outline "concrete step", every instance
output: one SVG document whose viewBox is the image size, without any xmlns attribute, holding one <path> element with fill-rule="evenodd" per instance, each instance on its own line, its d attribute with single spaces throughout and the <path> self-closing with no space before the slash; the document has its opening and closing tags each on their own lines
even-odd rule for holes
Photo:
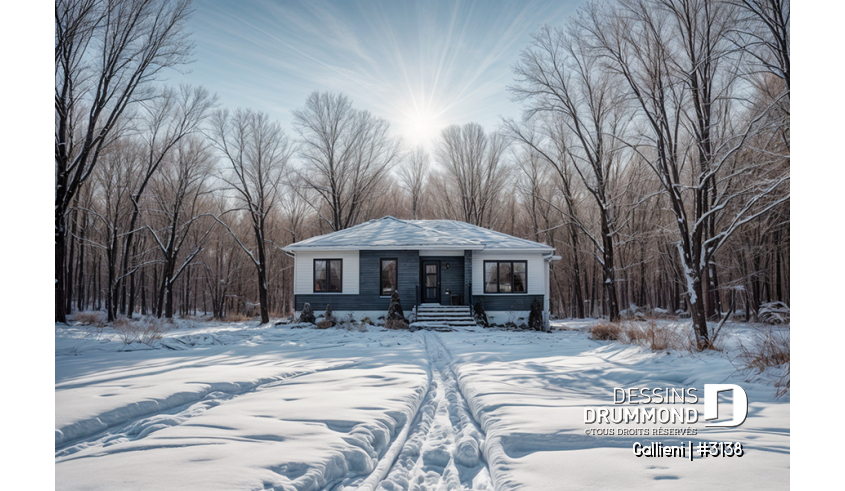
<svg viewBox="0 0 845 491">
<path fill-rule="evenodd" d="M 467 311 L 442 312 L 419 311 L 418 310 L 417 315 L 423 315 L 435 317 L 461 316 L 471 316 L 471 313 Z"/>
<path fill-rule="evenodd" d="M 473 317 L 469 312 L 417 312 L 417 315 L 425 315 L 431 317 Z"/>
<path fill-rule="evenodd" d="M 450 314 L 457 313 L 470 313 L 469 307 L 465 307 L 453 309 L 441 309 L 430 307 L 421 308 L 417 308 L 417 312 L 442 313 L 446 313 Z"/>
<path fill-rule="evenodd" d="M 418 319 L 413 323 L 411 323 L 412 330 L 415 326 L 418 328 L 426 327 L 424 328 L 433 328 L 435 329 L 440 326 L 447 327 L 466 327 L 477 326 L 474 320 L 439 321 Z"/>
<path fill-rule="evenodd" d="M 425 319 L 417 318 L 414 322 L 437 323 L 453 324 L 466 325 L 472 325 L 477 323 L 474 320 L 470 319 L 450 319 L 446 320 L 442 319 Z"/>
<path fill-rule="evenodd" d="M 469 306 L 453 306 L 430 304 L 428 305 L 421 305 L 417 307 L 416 312 L 415 322 L 425 323 L 455 327 L 464 327 L 477 325 L 472 315 L 472 312 Z"/>
</svg>

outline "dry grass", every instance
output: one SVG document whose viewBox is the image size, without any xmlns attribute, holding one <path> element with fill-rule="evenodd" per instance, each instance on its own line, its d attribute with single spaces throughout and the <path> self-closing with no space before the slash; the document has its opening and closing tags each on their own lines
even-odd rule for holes
<svg viewBox="0 0 845 491">
<path fill-rule="evenodd" d="M 255 318 L 237 313 L 230 313 L 222 320 L 225 322 L 243 322 L 250 321 Z"/>
<path fill-rule="evenodd" d="M 135 343 L 139 343 L 152 346 L 169 330 L 168 324 L 173 323 L 166 320 L 152 317 L 152 318 L 133 320 L 122 317 L 115 320 L 112 324 L 113 329 L 117 332 L 120 339 L 126 346 Z"/>
<path fill-rule="evenodd" d="M 72 317 L 72 321 L 80 323 L 82 325 L 92 325 L 96 327 L 104 327 L 106 317 L 104 313 L 95 311 L 76 312 Z"/>
<path fill-rule="evenodd" d="M 409 324 L 403 320 L 399 319 L 388 319 L 385 321 L 384 328 L 392 330 L 405 330 L 409 329 Z"/>
<path fill-rule="evenodd" d="M 770 367 L 784 367 L 785 372 L 774 385 L 777 389 L 776 397 L 781 397 L 787 393 L 790 387 L 790 337 L 788 332 L 766 328 L 755 329 L 750 343 L 746 344 L 740 343 L 738 359 L 747 368 L 763 371 Z"/>
<path fill-rule="evenodd" d="M 671 349 L 680 350 L 691 350 L 692 346 L 688 337 L 670 325 L 659 326 L 653 319 L 645 323 L 620 322 L 616 323 L 602 322 L 595 325 L 590 328 L 591 339 L 618 341 L 625 344 L 635 344 L 655 351 Z"/>
<path fill-rule="evenodd" d="M 749 368 L 755 368 L 761 371 L 768 367 L 786 364 L 790 363 L 790 338 L 787 333 L 768 329 L 757 329 L 754 333 L 750 345 L 740 344 L 739 359 Z"/>
<path fill-rule="evenodd" d="M 605 322 L 601 322 L 590 327 L 590 337 L 595 340 L 612 341 L 620 340 L 620 334 L 622 330 L 622 326 L 617 323 Z"/>
<path fill-rule="evenodd" d="M 679 332 L 671 326 L 660 326 L 653 320 L 651 320 L 643 326 L 632 326 L 625 331 L 632 343 L 635 343 L 655 351 L 671 349 L 677 349 L 687 350 L 691 349 L 691 345 L 687 336 Z"/>
<path fill-rule="evenodd" d="M 338 324 L 338 327 L 352 332 L 368 332 L 367 324 L 360 322 L 345 322 L 345 321 Z"/>
<path fill-rule="evenodd" d="M 327 329 L 331 327 L 333 327 L 334 323 L 332 321 L 328 320 L 324 320 L 322 321 L 318 321 L 316 325 L 318 329 Z"/>
</svg>

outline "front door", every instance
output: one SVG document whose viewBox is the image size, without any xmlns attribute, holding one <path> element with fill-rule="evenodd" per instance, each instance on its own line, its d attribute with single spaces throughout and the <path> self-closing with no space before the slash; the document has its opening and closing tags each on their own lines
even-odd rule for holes
<svg viewBox="0 0 845 491">
<path fill-rule="evenodd" d="M 440 265 L 439 261 L 424 261 L 422 266 L 423 270 L 423 284 L 422 303 L 440 303 Z"/>
</svg>

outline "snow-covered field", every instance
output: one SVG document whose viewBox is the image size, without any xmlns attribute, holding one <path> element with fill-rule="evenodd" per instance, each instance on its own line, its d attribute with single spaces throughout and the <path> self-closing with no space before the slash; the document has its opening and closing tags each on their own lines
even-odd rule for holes
<svg viewBox="0 0 845 491">
<path fill-rule="evenodd" d="M 271 489 L 286 490 L 351 489 L 388 490 L 411 489 L 715 489 L 718 485 L 741 489 L 788 489 L 790 472 L 790 394 L 775 398 L 778 369 L 760 374 L 737 369 L 736 346 L 750 339 L 751 327 L 728 324 L 722 352 L 651 351 L 637 346 L 591 340 L 582 329 L 594 321 L 555 321 L 553 333 L 484 330 L 445 332 L 327 329 L 184 321 L 158 341 L 127 346 L 111 328 L 56 326 L 55 421 L 56 489 Z M 749 418 L 738 428 L 704 428 L 704 421 L 694 424 L 697 436 L 598 436 L 584 434 L 597 426 L 584 424 L 584 408 L 613 406 L 613 387 L 696 387 L 716 383 L 740 384 L 749 395 Z M 688 441 L 740 441 L 745 449 L 743 457 L 675 458 L 637 458 L 632 451 L 633 442 L 675 444 Z"/>
</svg>

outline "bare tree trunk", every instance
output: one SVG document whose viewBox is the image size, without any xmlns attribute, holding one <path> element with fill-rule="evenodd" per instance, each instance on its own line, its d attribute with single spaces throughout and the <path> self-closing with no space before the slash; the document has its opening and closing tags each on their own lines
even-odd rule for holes
<svg viewBox="0 0 845 491">
<path fill-rule="evenodd" d="M 140 275 L 141 299 L 141 315 L 147 315 L 147 287 L 145 271 L 146 273 L 146 267 L 141 267 Z"/>
<path fill-rule="evenodd" d="M 55 322 L 66 323 L 65 296 L 66 291 L 65 286 L 65 242 L 64 219 L 59 209 L 56 210 L 54 238 L 55 242 Z"/>
<path fill-rule="evenodd" d="M 86 301 L 85 276 L 85 240 L 87 229 L 87 211 L 82 212 L 82 226 L 80 231 L 79 258 L 77 277 L 77 310 L 81 311 L 85 309 L 87 305 Z"/>
<path fill-rule="evenodd" d="M 570 238 L 573 250 L 573 277 L 572 286 L 574 293 L 575 310 L 577 318 L 585 318 L 584 307 L 584 301 L 581 288 L 580 267 L 580 263 L 578 249 L 578 236 L 577 229 L 574 223 L 570 222 Z"/>
<path fill-rule="evenodd" d="M 72 310 L 73 291 L 74 277 L 74 267 L 75 263 L 74 256 L 77 231 L 78 206 L 79 202 L 79 197 L 78 193 L 74 200 L 73 210 L 71 213 L 71 232 L 69 238 L 69 249 L 67 259 L 66 282 L 66 299 L 65 311 L 69 314 Z"/>
</svg>

